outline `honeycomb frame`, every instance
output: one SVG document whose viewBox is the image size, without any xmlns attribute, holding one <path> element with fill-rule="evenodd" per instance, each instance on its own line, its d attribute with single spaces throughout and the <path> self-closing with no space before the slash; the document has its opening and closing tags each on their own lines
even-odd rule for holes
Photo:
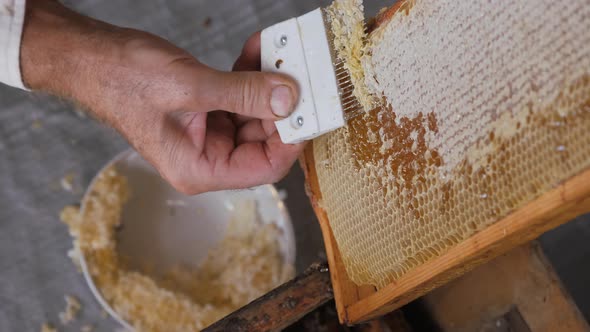
<svg viewBox="0 0 590 332">
<path fill-rule="evenodd" d="M 341 323 L 352 325 L 384 315 L 416 299 L 434 289 L 470 271 L 478 266 L 523 244 L 531 241 L 546 232 L 582 214 L 590 212 L 590 169 L 569 179 L 560 185 L 452 248 L 444 254 L 414 269 L 399 279 L 378 290 L 370 285 L 357 285 L 348 276 L 325 210 L 321 206 L 321 194 L 318 183 L 313 151 L 314 147 L 311 141 L 300 159 L 300 164 L 305 174 L 307 194 L 320 224 L 326 250 L 339 319 Z"/>
<path fill-rule="evenodd" d="M 318 145 L 315 141 L 307 147 L 301 161 L 306 177 L 308 192 L 321 225 L 330 265 L 340 320 L 345 323 L 357 323 L 388 312 L 416 298 L 441 284 L 451 280 L 480 264 L 536 237 L 546 231 L 580 214 L 590 211 L 590 171 L 584 163 L 587 159 L 584 153 L 577 157 L 581 166 L 566 173 L 565 179 L 557 186 L 539 188 L 535 195 L 528 195 L 524 201 L 515 202 L 515 208 L 497 219 L 476 230 L 465 239 L 460 239 L 447 247 L 442 255 L 425 261 L 401 274 L 378 289 L 371 285 L 357 285 L 349 278 L 324 205 L 317 172 L 323 166 L 324 160 L 317 160 Z M 413 1 L 402 1 L 381 14 L 375 21 L 377 26 L 386 22 L 400 10 L 408 10 Z M 576 86 L 588 87 L 588 78 L 583 78 Z M 544 123 L 551 123 L 554 118 L 536 119 Z M 590 109 L 589 103 L 582 111 L 585 115 Z M 584 125 L 589 118 L 582 117 Z M 580 121 L 574 118 L 568 121 Z"/>
</svg>

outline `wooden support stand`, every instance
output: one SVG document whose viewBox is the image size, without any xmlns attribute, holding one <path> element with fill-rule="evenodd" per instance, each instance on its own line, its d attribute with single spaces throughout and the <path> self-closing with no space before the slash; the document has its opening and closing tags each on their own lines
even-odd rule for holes
<svg viewBox="0 0 590 332">
<path fill-rule="evenodd" d="M 433 291 L 422 298 L 422 302 L 432 317 L 442 331 L 483 331 L 550 332 L 554 331 L 567 332 L 575 332 L 590 331 L 588 324 L 563 287 L 555 272 L 545 257 L 539 245 L 534 242 L 515 249 L 481 266 L 450 283 Z"/>
</svg>

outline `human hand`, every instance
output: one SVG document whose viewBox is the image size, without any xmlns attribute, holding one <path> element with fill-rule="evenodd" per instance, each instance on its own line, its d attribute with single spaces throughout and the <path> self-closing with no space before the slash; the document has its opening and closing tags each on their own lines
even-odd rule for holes
<svg viewBox="0 0 590 332">
<path fill-rule="evenodd" d="M 286 174 L 303 148 L 302 144 L 288 145 L 282 144 L 273 122 L 290 114 L 296 103 L 298 91 L 296 83 L 283 75 L 255 72 L 259 69 L 260 47 L 259 34 L 250 38 L 234 67 L 236 71 L 231 73 L 218 71 L 201 64 L 189 54 L 160 38 L 144 32 L 116 27 L 94 20 L 71 11 L 54 1 L 29 0 L 21 49 L 21 62 L 24 81 L 32 89 L 45 91 L 72 99 L 88 109 L 97 117 L 117 129 L 177 190 L 189 194 L 232 188 L 244 188 L 277 181 Z"/>
</svg>

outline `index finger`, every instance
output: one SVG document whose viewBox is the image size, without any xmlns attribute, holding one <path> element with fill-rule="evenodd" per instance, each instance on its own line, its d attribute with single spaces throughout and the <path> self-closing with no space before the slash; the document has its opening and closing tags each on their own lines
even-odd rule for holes
<svg viewBox="0 0 590 332">
<path fill-rule="evenodd" d="M 242 50 L 241 54 L 236 61 L 233 67 L 233 71 L 259 71 L 261 68 L 261 51 L 260 32 L 255 32 L 246 42 Z"/>
</svg>

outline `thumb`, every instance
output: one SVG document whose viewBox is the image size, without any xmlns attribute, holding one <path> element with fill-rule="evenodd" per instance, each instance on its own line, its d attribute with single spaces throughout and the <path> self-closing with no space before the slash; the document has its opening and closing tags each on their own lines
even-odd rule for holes
<svg viewBox="0 0 590 332">
<path fill-rule="evenodd" d="M 208 84 L 209 99 L 212 102 L 211 109 L 219 109 L 253 118 L 273 120 L 277 120 L 289 116 L 294 109 L 298 99 L 298 88 L 296 83 L 290 78 L 280 74 L 257 72 L 217 72 Z"/>
</svg>

